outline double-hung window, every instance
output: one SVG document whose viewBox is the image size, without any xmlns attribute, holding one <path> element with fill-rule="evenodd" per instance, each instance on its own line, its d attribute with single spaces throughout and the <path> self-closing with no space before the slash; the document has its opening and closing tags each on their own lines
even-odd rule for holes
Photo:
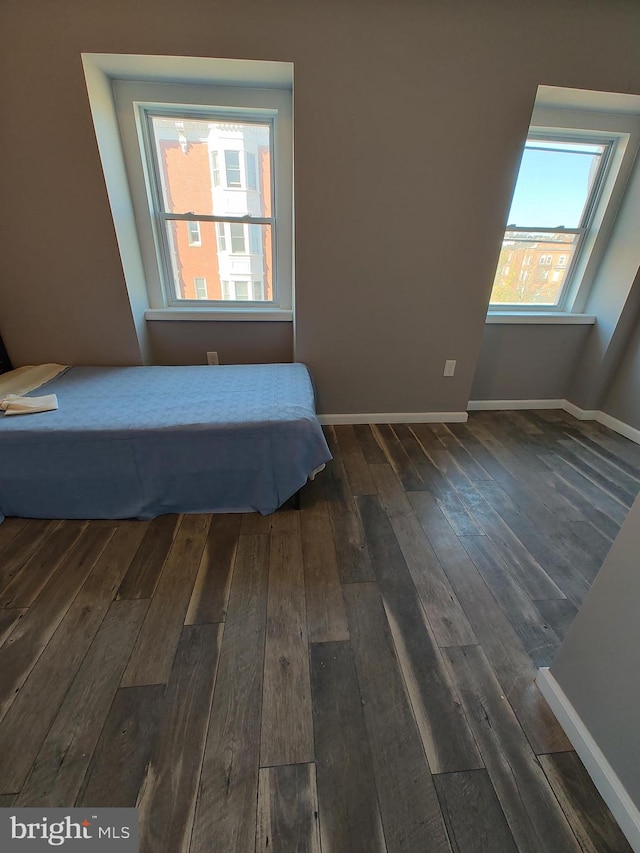
<svg viewBox="0 0 640 853">
<path fill-rule="evenodd" d="M 531 132 L 525 145 L 491 295 L 491 308 L 514 310 L 525 309 L 567 310 L 567 300 L 585 243 L 585 239 L 592 228 L 614 142 L 600 134 L 540 130 Z"/>
<path fill-rule="evenodd" d="M 141 112 L 149 189 L 162 278 L 167 305 L 180 305 L 192 300 L 218 302 L 239 301 L 272 302 L 274 298 L 273 270 L 276 220 L 272 202 L 274 195 L 273 118 L 259 114 L 173 107 L 143 106 Z M 264 287 L 249 290 L 248 281 L 263 281 Z M 193 293 L 193 280 L 207 283 L 206 290 L 201 286 Z"/>
</svg>

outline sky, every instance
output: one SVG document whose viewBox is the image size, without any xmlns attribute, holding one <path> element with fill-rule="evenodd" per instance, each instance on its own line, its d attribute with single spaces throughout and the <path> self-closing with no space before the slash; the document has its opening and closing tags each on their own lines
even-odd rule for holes
<svg viewBox="0 0 640 853">
<path fill-rule="evenodd" d="M 589 189 L 589 175 L 592 167 L 597 168 L 598 157 L 591 153 L 596 147 L 592 145 L 567 146 L 570 150 L 536 150 L 540 146 L 550 145 L 539 140 L 529 140 L 523 155 L 515 191 L 507 223 L 521 227 L 578 227 Z M 587 153 L 578 153 L 578 147 Z M 552 143 L 560 148 L 562 143 Z M 535 145 L 536 149 L 531 149 L 529 145 Z"/>
</svg>

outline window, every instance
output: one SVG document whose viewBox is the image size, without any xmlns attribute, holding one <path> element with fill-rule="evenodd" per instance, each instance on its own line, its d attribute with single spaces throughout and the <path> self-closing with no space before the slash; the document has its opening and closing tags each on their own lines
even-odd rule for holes
<svg viewBox="0 0 640 853">
<path fill-rule="evenodd" d="M 240 162 L 240 151 L 235 151 L 225 150 L 224 152 L 226 175 L 226 179 L 227 187 L 241 187 Z"/>
<path fill-rule="evenodd" d="M 155 203 L 158 240 L 161 248 L 166 291 L 169 304 L 189 300 L 253 301 L 249 277 L 262 278 L 266 284 L 259 301 L 266 302 L 273 299 L 273 283 L 270 278 L 273 267 L 272 249 L 275 226 L 270 189 L 250 193 L 242 191 L 243 171 L 246 162 L 248 181 L 257 184 L 256 158 L 259 153 L 266 175 L 273 177 L 272 142 L 272 121 L 259 116 L 232 117 L 212 112 L 192 114 L 187 110 L 153 107 L 144 110 L 149 174 L 154 182 L 150 192 Z M 207 242 L 208 251 L 192 258 L 178 239 L 178 227 L 187 229 L 189 246 L 203 246 L 203 237 L 209 230 L 216 239 Z M 234 282 L 231 276 L 240 272 L 247 275 L 247 280 Z M 219 166 L 224 161 L 224 178 L 221 182 Z M 231 256 L 246 255 L 246 260 L 241 261 Z M 196 280 L 195 296 L 189 282 Z M 233 149 L 226 147 L 230 142 L 241 147 Z M 213 284 L 207 289 L 206 279 Z M 223 280 L 230 284 L 225 290 Z M 219 288 L 220 297 L 214 295 Z"/>
<path fill-rule="evenodd" d="M 253 289 L 253 297 L 254 301 L 262 301 L 264 298 L 264 285 L 262 281 L 255 281 L 252 283 Z"/>
<path fill-rule="evenodd" d="M 535 131 L 526 141 L 509 215 L 491 298 L 492 307 L 565 309 L 567 293 L 587 234 L 592 226 L 613 144 L 613 139 L 581 132 L 551 132 Z M 545 271 L 524 278 L 516 272 L 532 261 L 538 267 L 552 266 L 556 255 L 560 274 L 551 276 Z M 506 255 L 513 255 L 513 271 L 504 273 Z M 563 253 L 557 257 L 559 248 Z"/>
<path fill-rule="evenodd" d="M 195 289 L 195 293 L 196 299 L 208 299 L 207 290 L 207 285 L 206 278 L 201 277 L 197 277 L 194 279 Z"/>
<path fill-rule="evenodd" d="M 218 248 L 218 252 L 226 252 L 226 240 L 225 225 L 222 223 L 216 223 L 217 240 Z"/>
<path fill-rule="evenodd" d="M 201 241 L 200 222 L 187 221 L 188 242 L 189 246 L 200 246 L 202 245 Z"/>
<path fill-rule="evenodd" d="M 244 254 L 246 246 L 245 235 L 245 225 L 233 223 L 230 225 L 231 245 L 231 252 L 235 254 Z"/>
</svg>

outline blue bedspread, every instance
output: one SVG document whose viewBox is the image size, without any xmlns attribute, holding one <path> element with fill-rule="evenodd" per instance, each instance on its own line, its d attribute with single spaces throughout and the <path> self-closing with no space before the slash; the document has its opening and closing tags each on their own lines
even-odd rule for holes
<svg viewBox="0 0 640 853">
<path fill-rule="evenodd" d="M 309 373 L 302 364 L 174 367 L 73 367 L 28 396 L 56 393 L 59 403 L 58 411 L 0 418 L 0 522 L 3 515 L 52 518 L 150 518 L 167 512 L 229 512 L 257 510 L 264 515 L 275 510 L 305 483 L 310 473 L 332 458 L 315 414 L 314 395 Z"/>
</svg>

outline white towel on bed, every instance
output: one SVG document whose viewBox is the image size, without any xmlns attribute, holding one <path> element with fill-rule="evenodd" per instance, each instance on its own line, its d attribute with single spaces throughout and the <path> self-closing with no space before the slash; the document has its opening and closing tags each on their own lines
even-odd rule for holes
<svg viewBox="0 0 640 853">
<path fill-rule="evenodd" d="M 36 397 L 27 397 L 11 394 L 5 396 L 0 402 L 0 409 L 4 411 L 6 415 L 14 415 L 53 411 L 58 409 L 57 395 L 53 394 Z"/>
</svg>

